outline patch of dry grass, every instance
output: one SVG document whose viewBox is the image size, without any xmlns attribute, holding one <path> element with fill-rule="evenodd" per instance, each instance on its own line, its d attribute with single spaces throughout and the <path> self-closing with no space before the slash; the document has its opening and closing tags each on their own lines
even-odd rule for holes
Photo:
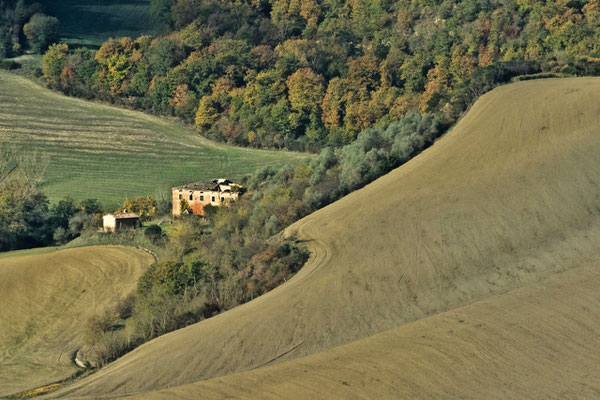
<svg viewBox="0 0 600 400">
<path fill-rule="evenodd" d="M 57 251 L 48 254 L 20 255 L 0 259 L 0 397 L 43 386 L 71 376 L 77 369 L 72 361 L 73 354 L 81 347 L 87 318 L 114 304 L 135 289 L 138 277 L 153 261 L 153 257 L 142 251 L 132 248 L 114 246 L 81 248 Z"/>
</svg>

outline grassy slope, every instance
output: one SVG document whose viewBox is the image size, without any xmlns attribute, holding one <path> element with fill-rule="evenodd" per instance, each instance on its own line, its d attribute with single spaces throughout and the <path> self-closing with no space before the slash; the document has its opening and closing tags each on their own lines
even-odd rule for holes
<svg viewBox="0 0 600 400">
<path fill-rule="evenodd" d="M 29 255 L 19 255 L 0 259 L 0 358 L 0 397 L 53 382 L 71 376 L 77 369 L 71 361 L 72 354 L 82 345 L 83 323 L 90 316 L 101 311 L 135 289 L 137 279 L 145 268 L 153 262 L 153 258 L 145 252 L 131 248 L 113 246 L 82 248 L 58 251 L 49 254 Z"/>
<path fill-rule="evenodd" d="M 435 356 L 451 364 L 452 359 L 478 377 L 463 395 L 473 397 L 543 397 L 540 385 L 555 380 L 553 388 L 564 388 L 566 397 L 577 397 L 576 388 L 591 385 L 584 394 L 598 391 L 600 356 L 597 295 L 589 292 L 597 288 L 600 247 L 600 134 L 600 78 L 527 81 L 502 87 L 482 97 L 452 131 L 422 155 L 370 185 L 305 218 L 290 229 L 308 242 L 314 256 L 292 280 L 266 295 L 216 317 L 159 338 L 139 348 L 99 372 L 54 395 L 82 397 L 146 392 L 262 367 L 311 354 L 327 362 L 322 367 L 331 373 L 302 380 L 296 373 L 303 360 L 278 365 L 290 373 L 275 374 L 272 369 L 212 380 L 202 387 L 242 396 L 247 382 L 270 394 L 280 390 L 288 397 L 302 396 L 297 386 L 284 384 L 286 379 L 316 388 L 337 393 L 340 363 L 353 361 L 352 383 L 363 388 L 366 397 L 377 398 L 372 380 L 380 379 L 398 395 L 428 384 L 432 393 L 460 393 L 446 370 L 434 366 Z M 469 331 L 452 343 L 456 312 L 468 313 L 469 307 L 446 314 L 441 313 L 479 301 L 472 319 L 488 326 L 479 344 L 471 342 Z M 424 320 L 375 340 L 373 347 L 350 348 L 356 358 L 343 359 L 339 349 L 329 353 L 317 353 L 431 316 L 432 326 Z M 572 273 L 583 278 L 563 289 L 544 289 Z M 512 384 L 507 380 L 515 371 L 529 374 L 531 385 Z M 409 372 L 428 360 L 413 387 Z M 407 374 L 400 385 L 384 381 L 405 369 Z M 432 341 L 418 350 L 417 339 L 435 332 Z M 529 369 L 526 358 L 546 360 L 539 369 Z M 489 297 L 520 289 L 524 290 L 496 302 Z M 273 378 L 261 386 L 251 377 L 262 373 Z M 485 360 L 498 360 L 487 366 L 490 375 L 477 375 Z M 571 371 L 561 375 L 552 369 L 564 363 Z M 496 377 L 507 385 L 484 385 Z M 382 367 L 371 371 L 365 366 L 372 362 Z M 469 355 L 474 348 L 480 350 L 479 358 Z M 552 350 L 542 357 L 544 346 Z M 431 349 L 439 343 L 443 350 Z M 588 357 L 580 364 L 575 360 Z"/>
<path fill-rule="evenodd" d="M 69 195 L 76 199 L 97 198 L 106 206 L 115 206 L 128 197 L 156 194 L 160 190 L 170 196 L 169 188 L 178 184 L 224 176 L 236 179 L 264 165 L 279 166 L 306 156 L 297 153 L 244 149 L 209 142 L 178 123 L 140 113 L 66 97 L 42 88 L 23 78 L 0 71 L 0 141 L 18 146 L 25 152 L 37 151 L 49 158 L 49 164 L 44 177 L 44 190 L 53 201 Z"/>
<path fill-rule="evenodd" d="M 71 44 L 98 47 L 109 37 L 116 37 L 129 36 L 135 38 L 144 34 L 151 34 L 156 33 L 152 27 L 149 12 L 150 0 L 110 0 L 94 1 L 88 0 L 84 1 L 78 0 L 42 0 L 41 2 L 47 12 L 59 18 L 61 25 L 61 41 Z"/>
<path fill-rule="evenodd" d="M 31 255 L 46 254 L 54 252 L 60 249 L 60 246 L 51 246 L 47 247 L 44 247 L 29 249 L 9 251 L 10 252 L 0 252 L 0 259 L 5 259 L 14 257 Z"/>
</svg>

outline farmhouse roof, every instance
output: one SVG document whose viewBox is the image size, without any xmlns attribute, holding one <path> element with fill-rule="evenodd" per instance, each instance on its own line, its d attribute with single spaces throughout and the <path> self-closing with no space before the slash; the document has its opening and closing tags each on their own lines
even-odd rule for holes
<svg viewBox="0 0 600 400">
<path fill-rule="evenodd" d="M 216 192 L 221 191 L 226 192 L 231 190 L 222 187 L 222 185 L 227 186 L 239 186 L 230 180 L 226 178 L 218 178 L 211 181 L 203 181 L 197 182 L 175 187 L 172 188 L 175 190 L 182 190 L 205 191 L 214 191 Z"/>
<path fill-rule="evenodd" d="M 124 212 L 120 213 L 116 213 L 106 214 L 112 216 L 116 219 L 128 219 L 139 218 L 139 215 L 135 213 L 129 212 Z"/>
<path fill-rule="evenodd" d="M 216 183 L 212 182 L 194 182 L 196 183 L 192 183 L 172 188 L 175 189 L 183 190 L 182 189 L 198 191 L 197 190 L 203 191 L 201 190 L 208 191 L 218 191 L 218 186 Z"/>
</svg>

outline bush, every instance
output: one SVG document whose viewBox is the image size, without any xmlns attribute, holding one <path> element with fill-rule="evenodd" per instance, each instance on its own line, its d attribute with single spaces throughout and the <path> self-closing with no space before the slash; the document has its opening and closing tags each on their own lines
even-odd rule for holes
<svg viewBox="0 0 600 400">
<path fill-rule="evenodd" d="M 159 225 L 155 224 L 150 224 L 152 225 L 147 226 L 144 231 L 144 235 L 152 240 L 156 240 L 162 237 L 163 231 L 161 227 Z"/>
<path fill-rule="evenodd" d="M 95 343 L 107 332 L 113 329 L 118 319 L 118 315 L 112 311 L 106 310 L 104 313 L 90 317 L 86 323 L 84 333 L 84 339 L 88 344 Z"/>
<path fill-rule="evenodd" d="M 15 70 L 20 68 L 20 64 L 12 60 L 0 60 L 0 69 L 11 70 Z"/>
<path fill-rule="evenodd" d="M 102 206 L 97 199 L 86 199 L 81 202 L 80 205 L 81 210 L 87 214 L 96 214 L 101 213 L 103 212 L 103 208 Z"/>
<path fill-rule="evenodd" d="M 131 294 L 121 299 L 117 304 L 114 311 L 118 314 L 119 318 L 124 319 L 131 317 L 133 310 L 135 306 L 136 298 L 135 293 L 131 293 Z"/>
</svg>

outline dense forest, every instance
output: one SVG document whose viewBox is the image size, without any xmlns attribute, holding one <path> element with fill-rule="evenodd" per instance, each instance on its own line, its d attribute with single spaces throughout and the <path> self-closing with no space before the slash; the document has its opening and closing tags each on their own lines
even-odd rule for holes
<svg viewBox="0 0 600 400">
<path fill-rule="evenodd" d="M 600 7 L 599 1 L 449 0 L 382 1 L 377 0 L 152 0 L 152 15 L 164 33 L 161 37 L 117 38 L 106 41 L 98 51 L 70 49 L 65 45 L 53 46 L 44 58 L 44 75 L 49 85 L 71 95 L 100 99 L 158 113 L 175 115 L 196 125 L 201 132 L 211 138 L 245 146 L 316 150 L 326 145 L 340 145 L 352 142 L 366 129 L 378 125 L 386 125 L 412 111 L 440 113 L 450 122 L 464 111 L 463 100 L 456 97 L 476 70 L 502 63 L 526 63 L 531 71 L 540 72 L 582 74 L 595 73 L 598 68 Z"/>
</svg>

